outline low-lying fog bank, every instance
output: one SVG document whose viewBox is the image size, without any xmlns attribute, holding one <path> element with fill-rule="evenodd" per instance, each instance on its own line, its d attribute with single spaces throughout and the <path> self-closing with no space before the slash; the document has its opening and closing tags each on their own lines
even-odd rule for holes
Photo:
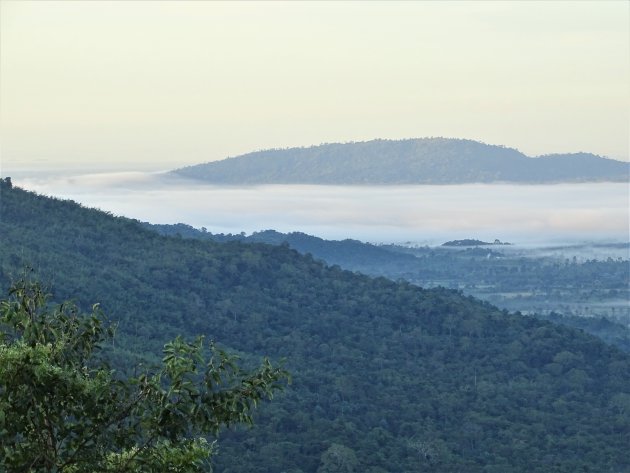
<svg viewBox="0 0 630 473">
<path fill-rule="evenodd" d="M 153 223 L 186 223 L 216 233 L 237 233 L 273 229 L 284 232 L 299 231 L 330 239 L 352 238 L 364 241 L 391 243 L 437 244 L 450 239 L 476 238 L 492 241 L 497 238 L 523 245 L 557 246 L 587 241 L 628 242 L 628 186 L 624 183 L 604 183 L 540 185 L 348 186 L 272 185 L 244 187 L 207 186 L 184 180 L 174 180 L 161 173 L 122 172 L 71 176 L 25 176 L 14 179 L 14 184 L 43 194 L 75 200 L 87 206 Z"/>
</svg>

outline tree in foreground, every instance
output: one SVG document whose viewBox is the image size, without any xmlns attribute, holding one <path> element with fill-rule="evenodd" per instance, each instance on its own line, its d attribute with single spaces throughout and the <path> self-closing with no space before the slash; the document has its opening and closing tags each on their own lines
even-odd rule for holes
<svg viewBox="0 0 630 473">
<path fill-rule="evenodd" d="M 261 399 L 268 398 L 288 379 L 288 373 L 266 361 L 254 372 L 245 372 L 238 367 L 235 359 L 199 338 L 191 343 L 178 338 L 164 346 L 164 360 L 160 367 L 135 377 L 123 378 L 106 365 L 101 347 L 114 336 L 111 327 L 105 327 L 97 305 L 89 315 L 81 315 L 72 303 L 50 307 L 45 293 L 38 284 L 24 280 L 13 286 L 7 299 L 0 303 L 0 471 L 27 472 L 188 472 L 209 471 L 214 442 L 207 439 L 217 435 L 220 427 L 239 423 L 252 424 L 251 411 Z"/>
</svg>

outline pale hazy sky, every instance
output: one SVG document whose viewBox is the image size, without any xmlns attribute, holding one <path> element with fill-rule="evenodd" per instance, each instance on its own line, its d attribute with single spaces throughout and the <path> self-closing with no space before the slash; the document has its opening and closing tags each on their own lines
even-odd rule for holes
<svg viewBox="0 0 630 473">
<path fill-rule="evenodd" d="M 583 150 L 628 161 L 630 78 L 630 1 L 494 2 L 177 2 L 21 1 L 0 0 L 0 110 L 2 175 L 20 168 L 165 169 L 227 157 L 258 149 L 384 138 L 439 136 L 469 138 L 518 148 L 529 155 Z"/>
</svg>

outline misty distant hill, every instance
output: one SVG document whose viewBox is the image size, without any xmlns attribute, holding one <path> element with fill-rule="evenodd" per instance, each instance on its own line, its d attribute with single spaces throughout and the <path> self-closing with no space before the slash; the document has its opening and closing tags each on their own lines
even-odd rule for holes
<svg viewBox="0 0 630 473">
<path fill-rule="evenodd" d="M 527 156 L 515 149 L 468 140 L 439 138 L 379 140 L 339 144 L 326 144 L 304 148 L 274 149 L 254 152 L 223 160 L 181 168 L 171 172 L 177 175 L 216 184 L 329 184 L 333 185 L 392 184 L 453 184 L 476 183 L 543 183 L 613 181 L 624 182 L 628 180 L 630 167 L 627 163 L 585 153 L 547 155 L 534 158 Z"/>
<path fill-rule="evenodd" d="M 496 238 L 494 242 L 487 242 L 475 239 L 464 239 L 462 240 L 454 240 L 443 243 L 442 246 L 449 247 L 473 247 L 480 246 L 503 245 L 512 245 L 507 242 L 502 242 Z"/>
</svg>

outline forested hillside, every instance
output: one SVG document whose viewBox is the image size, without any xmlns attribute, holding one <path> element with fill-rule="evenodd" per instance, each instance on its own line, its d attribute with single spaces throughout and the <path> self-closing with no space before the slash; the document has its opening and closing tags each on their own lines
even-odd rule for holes
<svg viewBox="0 0 630 473">
<path fill-rule="evenodd" d="M 516 183 L 544 183 L 610 181 L 624 182 L 628 180 L 630 167 L 628 163 L 608 159 L 587 153 L 557 154 L 531 158 L 514 149 L 482 143 L 470 140 L 439 138 L 400 140 L 374 140 L 366 142 L 338 143 L 299 148 L 264 150 L 222 160 L 186 167 L 172 171 L 175 175 L 217 184 L 350 184 L 357 185 L 380 184 L 448 184 L 505 182 Z"/>
<path fill-rule="evenodd" d="M 384 276 L 393 280 L 403 279 L 423 287 L 439 286 L 457 289 L 511 311 L 520 311 L 540 317 L 551 316 L 554 321 L 585 330 L 630 353 L 630 262 L 620 257 L 614 258 L 591 259 L 589 247 L 580 248 L 584 256 L 580 258 L 552 257 L 536 249 L 505 252 L 505 245 L 494 244 L 487 247 L 427 247 L 412 247 L 397 245 L 375 245 L 354 240 L 332 241 L 298 232 L 286 234 L 271 230 L 256 232 L 250 235 L 240 234 L 215 234 L 180 223 L 173 225 L 145 225 L 161 234 L 221 242 L 236 241 L 251 243 L 262 242 L 277 245 L 285 244 L 303 254 L 308 254 L 331 265 L 373 276 Z M 608 244 L 603 250 L 627 248 L 628 244 Z M 566 249 L 559 247 L 559 255 Z"/>
<path fill-rule="evenodd" d="M 222 243 L 161 236 L 138 222 L 12 188 L 2 182 L 0 198 L 0 281 L 3 291 L 26 263 L 34 267 L 44 281 L 52 284 L 55 300 L 73 297 L 84 307 L 100 301 L 103 311 L 119 322 L 116 363 L 122 365 L 130 353 L 157 353 L 162 343 L 179 333 L 188 336 L 203 334 L 242 354 L 268 355 L 276 360 L 285 356 L 294 378 L 291 389 L 261 410 L 254 429 L 231 431 L 221 438 L 217 472 L 412 472 L 526 472 L 629 471 L 627 449 L 630 439 L 630 356 L 586 334 L 529 317 L 512 315 L 450 289 L 422 289 L 411 284 L 364 276 L 326 266 L 287 247 L 235 242 Z"/>
</svg>

